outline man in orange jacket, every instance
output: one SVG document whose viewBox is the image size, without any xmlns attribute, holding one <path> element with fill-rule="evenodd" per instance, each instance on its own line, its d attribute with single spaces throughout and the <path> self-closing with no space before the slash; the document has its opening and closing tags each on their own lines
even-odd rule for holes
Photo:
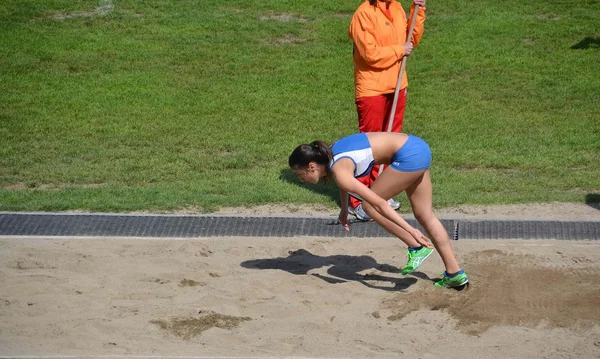
<svg viewBox="0 0 600 359">
<path fill-rule="evenodd" d="M 410 21 L 406 19 L 406 14 L 400 3 L 394 0 L 368 0 L 361 4 L 354 14 L 349 27 L 349 36 L 353 41 L 354 45 L 353 50 L 355 93 L 355 101 L 357 109 L 360 132 L 382 132 L 387 131 L 396 86 L 400 69 L 402 58 L 409 55 L 420 40 L 424 31 L 425 13 L 425 0 L 415 0 L 411 6 L 410 19 L 414 16 L 415 5 L 419 5 L 416 21 L 412 37 L 412 42 L 407 42 Z M 392 132 L 401 132 L 403 122 L 408 82 L 406 72 L 404 72 L 398 97 L 397 105 L 394 116 Z M 360 219 L 370 220 L 363 210 L 359 200 L 350 196 L 350 212 Z M 370 176 L 366 176 L 360 181 L 369 188 L 379 174 L 379 166 L 374 166 Z M 399 208 L 399 203 L 391 199 L 387 202 L 395 209 Z"/>
</svg>

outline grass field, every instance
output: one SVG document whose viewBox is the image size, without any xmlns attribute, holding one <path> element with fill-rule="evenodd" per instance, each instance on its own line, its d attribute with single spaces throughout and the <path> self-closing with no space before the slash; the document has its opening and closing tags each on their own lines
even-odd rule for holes
<svg viewBox="0 0 600 359">
<path fill-rule="evenodd" d="M 287 156 L 296 145 L 316 139 L 331 141 L 358 131 L 353 96 L 351 42 L 346 35 L 350 17 L 361 1 L 309 1 L 241 0 L 236 2 L 108 0 L 4 0 L 0 9 L 0 210 L 31 211 L 87 210 L 92 211 L 167 211 L 190 208 L 206 211 L 219 207 L 276 203 L 316 203 L 334 206 L 337 192 L 333 185 L 310 186 L 297 183 L 287 168 Z M 429 0 L 424 38 L 408 60 L 409 94 L 404 131 L 426 138 L 434 152 L 433 172 L 435 207 L 463 204 L 548 202 L 553 201 L 581 202 L 600 193 L 600 2 L 535 1 L 491 0 L 448 2 Z"/>
</svg>

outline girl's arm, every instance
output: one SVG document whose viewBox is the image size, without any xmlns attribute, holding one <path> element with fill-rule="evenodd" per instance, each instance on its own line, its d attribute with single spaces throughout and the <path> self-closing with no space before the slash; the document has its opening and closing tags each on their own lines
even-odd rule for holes
<svg viewBox="0 0 600 359">
<path fill-rule="evenodd" d="M 346 212 L 346 215 L 348 212 L 348 201 L 349 203 L 348 196 L 348 192 L 342 188 L 340 186 L 339 190 L 340 202 L 341 210 Z"/>
<path fill-rule="evenodd" d="M 348 192 L 342 188 L 341 187 L 339 188 L 340 204 L 341 208 L 340 213 L 338 219 L 339 223 L 343 225 L 345 230 L 349 231 L 348 225 L 349 226 L 347 218 L 348 216 Z"/>
<path fill-rule="evenodd" d="M 427 239 L 420 231 L 413 227 L 388 205 L 387 201 L 379 196 L 366 186 L 358 181 L 351 172 L 346 171 L 341 165 L 333 171 L 333 176 L 340 188 L 347 192 L 351 192 L 356 194 L 362 198 L 362 200 L 367 202 L 380 214 L 412 235 L 417 242 L 425 246 L 430 247 L 431 245 Z"/>
</svg>

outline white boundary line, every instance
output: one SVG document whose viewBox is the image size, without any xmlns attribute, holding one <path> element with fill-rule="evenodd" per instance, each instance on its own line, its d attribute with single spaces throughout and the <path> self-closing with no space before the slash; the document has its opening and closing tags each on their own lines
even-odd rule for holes
<svg viewBox="0 0 600 359">
<path fill-rule="evenodd" d="M 90 359 L 95 358 L 111 358 L 116 359 L 120 358 L 129 359 L 138 359 L 136 358 L 145 359 L 318 359 L 334 359 L 336 358 L 316 357 L 298 357 L 294 356 L 264 357 L 238 356 L 233 357 L 231 356 L 172 356 L 150 355 L 38 355 L 40 356 L 31 355 L 4 356 L 0 355 L 0 359 L 46 359 L 79 358 L 86 358 Z"/>
<path fill-rule="evenodd" d="M 180 241 L 202 241 L 217 240 L 221 241 L 225 238 L 232 238 L 236 239 L 245 238 L 271 238 L 274 236 L 241 236 L 223 235 L 207 237 L 208 236 L 200 237 L 153 237 L 119 236 L 62 236 L 40 235 L 0 235 L 0 240 L 6 239 L 7 240 L 22 240 L 33 239 L 56 240 L 62 239 L 69 240 L 99 240 L 103 239 L 128 240 L 169 241 L 175 240 Z M 295 236 L 286 238 L 307 237 L 320 237 L 318 236 Z M 0 359 L 4 358 L 1 355 Z M 320 236 L 328 238 L 327 236 Z"/>
<path fill-rule="evenodd" d="M 365 239 L 389 239 L 392 237 L 354 237 L 350 235 L 346 237 L 334 237 L 323 235 L 308 235 L 278 236 L 246 236 L 222 235 L 206 237 L 150 237 L 116 236 L 61 236 L 39 235 L 0 235 L 0 240 L 11 240 L 20 241 L 37 239 L 42 240 L 127 240 L 165 241 L 209 241 L 214 240 L 219 241 L 223 241 L 224 238 L 253 240 L 254 239 L 271 239 L 275 237 L 283 239 L 316 239 L 320 238 L 327 239 L 337 239 L 341 240 L 356 239 L 364 240 Z M 0 359 L 4 358 L 0 356 Z"/>
<path fill-rule="evenodd" d="M 312 216 L 308 215 L 304 216 L 300 216 L 292 214 L 257 214 L 253 215 L 243 214 L 174 214 L 167 213 L 163 214 L 159 213 L 111 213 L 89 212 L 14 212 L 0 211 L 0 215 L 4 214 L 9 215 L 39 215 L 62 216 L 106 216 L 129 217 L 193 217 L 202 218 L 211 217 L 226 218 L 230 217 L 239 218 L 286 218 L 309 219 L 337 219 L 337 216 Z"/>
</svg>

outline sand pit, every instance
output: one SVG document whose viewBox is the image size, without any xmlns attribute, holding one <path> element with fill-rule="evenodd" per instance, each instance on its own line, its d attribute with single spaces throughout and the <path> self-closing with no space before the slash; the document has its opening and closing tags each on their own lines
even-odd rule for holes
<svg viewBox="0 0 600 359">
<path fill-rule="evenodd" d="M 194 357 L 247 357 L 438 358 L 600 358 L 600 243 L 583 241 L 463 240 L 452 243 L 473 284 L 466 291 L 435 289 L 432 284 L 442 268 L 438 255 L 431 256 L 415 275 L 403 276 L 398 272 L 406 258 L 399 241 L 393 239 L 271 238 L 218 238 L 187 240 L 170 240 L 102 238 L 0 238 L 0 357 L 29 356 Z"/>
</svg>

